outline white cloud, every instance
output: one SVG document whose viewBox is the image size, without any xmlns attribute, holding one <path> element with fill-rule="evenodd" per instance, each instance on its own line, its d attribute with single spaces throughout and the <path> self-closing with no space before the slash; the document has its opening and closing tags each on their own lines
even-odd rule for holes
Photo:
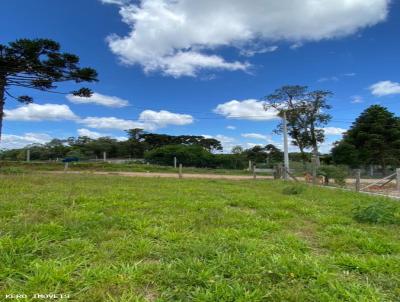
<svg viewBox="0 0 400 302">
<path fill-rule="evenodd" d="M 228 125 L 226 128 L 226 129 L 231 130 L 236 130 L 236 127 L 234 126 Z"/>
<path fill-rule="evenodd" d="M 247 45 L 275 43 L 279 41 L 288 41 L 297 45 L 309 41 L 315 41 L 346 36 L 354 33 L 363 28 L 374 25 L 386 19 L 390 0 L 283 0 L 279 1 L 263 0 L 244 1 L 240 0 L 173 0 L 142 0 L 131 5 L 120 0 L 101 0 L 105 3 L 119 3 L 122 21 L 130 27 L 130 33 L 124 37 L 113 35 L 108 37 L 109 48 L 126 64 L 142 66 L 146 72 L 159 71 L 176 77 L 184 75 L 193 76 L 204 69 L 246 70 L 250 64 L 235 61 L 230 63 L 222 57 L 214 54 L 218 47 L 235 47 L 245 50 Z"/>
<path fill-rule="evenodd" d="M 240 101 L 234 100 L 218 105 L 214 110 L 215 113 L 219 114 L 231 119 L 239 119 L 259 121 L 277 119 L 277 111 L 270 109 L 272 110 L 264 111 L 264 106 L 267 102 L 260 101 L 253 99 L 247 99 L 249 100 Z"/>
<path fill-rule="evenodd" d="M 298 42 L 296 43 L 295 43 L 291 45 L 290 44 L 290 49 L 294 50 L 302 47 L 303 45 L 303 43 Z"/>
<path fill-rule="evenodd" d="M 351 73 L 347 73 L 343 74 L 344 76 L 349 77 L 353 77 L 357 75 L 357 74 L 353 72 Z"/>
<path fill-rule="evenodd" d="M 139 116 L 138 121 L 122 119 L 114 117 L 88 117 L 81 120 L 79 122 L 90 128 L 101 129 L 109 129 L 126 130 L 136 128 L 140 128 L 149 131 L 153 131 L 165 127 L 172 125 L 180 126 L 187 125 L 193 123 L 194 119 L 191 115 L 174 113 L 167 111 L 163 110 L 159 111 L 145 110 Z"/>
<path fill-rule="evenodd" d="M 129 105 L 128 101 L 115 96 L 109 96 L 100 94 L 95 92 L 96 93 L 93 93 L 91 97 L 83 97 L 75 96 L 71 94 L 67 95 L 67 99 L 73 103 L 78 104 L 87 104 L 91 103 L 109 107 L 121 108 Z"/>
<path fill-rule="evenodd" d="M 0 142 L 0 149 L 15 149 L 22 148 L 28 145 L 33 144 L 43 144 L 50 141 L 53 138 L 49 135 L 44 133 L 26 133 L 23 135 L 14 135 L 6 134 L 2 135 L 2 138 Z"/>
<path fill-rule="evenodd" d="M 83 119 L 78 122 L 81 123 L 90 128 L 101 129 L 107 129 L 126 130 L 136 128 L 143 128 L 144 130 L 143 124 L 131 120 L 127 120 L 114 117 L 87 117 Z"/>
<path fill-rule="evenodd" d="M 129 0 L 99 0 L 104 4 L 109 4 L 124 5 L 129 3 Z"/>
<path fill-rule="evenodd" d="M 374 96 L 379 96 L 377 97 L 395 94 L 400 94 L 400 83 L 396 82 L 388 81 L 380 81 L 370 86 L 369 88 L 371 92 Z"/>
<path fill-rule="evenodd" d="M 139 122 L 140 122 L 156 129 L 168 126 L 169 125 L 174 125 L 181 126 L 191 124 L 194 120 L 192 116 L 187 114 L 183 114 L 173 113 L 168 111 L 162 110 L 161 111 L 145 110 L 139 116 Z"/>
<path fill-rule="evenodd" d="M 251 57 L 257 54 L 259 54 L 275 52 L 279 47 L 275 45 L 276 46 L 272 46 L 256 48 L 242 49 L 240 52 L 240 54 L 247 57 Z"/>
<path fill-rule="evenodd" d="M 359 103 L 363 103 L 364 101 L 363 97 L 361 96 L 355 95 L 357 96 L 354 96 L 350 99 L 352 99 L 351 103 L 355 104 Z"/>
<path fill-rule="evenodd" d="M 76 120 L 78 117 L 71 110 L 67 105 L 49 104 L 43 104 L 43 105 L 32 103 L 14 109 L 8 110 L 4 110 L 6 120 L 19 121 L 41 121 L 48 120 L 52 121 L 67 120 Z"/>
<path fill-rule="evenodd" d="M 78 136 L 84 136 L 89 137 L 93 139 L 97 139 L 98 138 L 107 136 L 107 135 L 84 128 L 79 128 L 77 132 L 78 132 Z"/>
<path fill-rule="evenodd" d="M 248 138 L 262 140 L 269 140 L 272 138 L 269 136 L 257 133 L 245 133 L 240 135 L 243 136 L 241 137 Z"/>
<path fill-rule="evenodd" d="M 332 135 L 339 136 L 343 134 L 343 133 L 347 131 L 347 130 L 342 128 L 336 127 L 324 127 L 326 128 L 321 128 L 323 129 L 325 134 L 328 135 Z"/>
<path fill-rule="evenodd" d="M 321 83 L 324 82 L 335 82 L 339 81 L 339 78 L 335 76 L 330 76 L 332 77 L 323 77 L 317 80 L 317 82 Z"/>
</svg>

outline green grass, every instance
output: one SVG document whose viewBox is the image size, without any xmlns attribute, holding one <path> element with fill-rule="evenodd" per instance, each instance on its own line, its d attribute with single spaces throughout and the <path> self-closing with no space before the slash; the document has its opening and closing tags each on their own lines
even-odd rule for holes
<svg viewBox="0 0 400 302">
<path fill-rule="evenodd" d="M 177 173 L 179 169 L 176 169 L 171 166 L 150 165 L 137 163 L 127 163 L 121 164 L 102 162 L 95 162 L 91 163 L 85 162 L 78 162 L 74 163 L 69 163 L 69 171 L 93 171 L 116 172 L 140 172 L 173 173 Z M 28 173 L 34 171 L 64 171 L 64 163 L 48 162 L 14 162 L 0 161 L 0 173 L 4 172 L 7 173 L 11 169 L 21 169 Z M 225 169 L 203 168 L 183 167 L 183 173 L 208 174 L 239 175 L 252 175 L 251 173 L 245 170 Z M 257 173 L 263 175 L 266 173 Z"/>
<path fill-rule="evenodd" d="M 353 209 L 361 203 L 374 203 L 376 198 L 349 192 L 307 187 L 296 195 L 285 195 L 282 190 L 288 185 L 278 181 L 243 181 L 140 178 L 84 175 L 39 175 L 33 174 L 0 175 L 0 301 L 8 293 L 69 293 L 71 301 L 210 301 L 398 301 L 400 294 L 400 228 L 398 224 L 360 223 L 353 218 Z M 385 200 L 396 206 L 395 201 Z"/>
</svg>

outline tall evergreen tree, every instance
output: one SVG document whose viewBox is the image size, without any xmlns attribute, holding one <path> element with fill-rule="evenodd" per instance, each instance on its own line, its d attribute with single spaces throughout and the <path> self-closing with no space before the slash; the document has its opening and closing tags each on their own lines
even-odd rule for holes
<svg viewBox="0 0 400 302">
<path fill-rule="evenodd" d="M 384 171 L 388 165 L 400 165 L 400 118 L 397 117 L 386 108 L 379 105 L 373 105 L 365 110 L 356 120 L 340 142 L 332 149 L 333 160 L 337 163 L 349 164 L 353 166 L 362 164 L 367 165 L 374 164 L 381 165 Z"/>
<path fill-rule="evenodd" d="M 5 45 L 0 44 L 0 140 L 4 113 L 4 107 L 7 96 L 25 104 L 31 103 L 34 100 L 29 95 L 13 96 L 10 91 L 11 87 L 19 87 L 33 89 L 50 92 L 56 92 L 56 84 L 62 82 L 73 81 L 77 83 L 97 81 L 97 72 L 91 68 L 83 68 L 79 67 L 79 57 L 73 54 L 60 52 L 60 46 L 57 42 L 47 39 L 20 39 Z M 90 97 L 92 92 L 87 88 L 81 88 L 81 89 L 69 92 L 77 96 Z"/>
</svg>

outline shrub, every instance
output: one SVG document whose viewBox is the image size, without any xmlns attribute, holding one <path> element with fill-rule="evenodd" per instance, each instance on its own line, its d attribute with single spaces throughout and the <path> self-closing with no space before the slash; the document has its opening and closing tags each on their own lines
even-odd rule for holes
<svg viewBox="0 0 400 302">
<path fill-rule="evenodd" d="M 178 163 L 182 163 L 184 166 L 201 167 L 207 167 L 216 168 L 216 161 L 214 157 L 211 153 L 200 146 L 196 145 L 168 145 L 158 148 L 154 149 L 145 153 L 145 159 L 150 162 L 155 164 L 166 165 L 172 165 L 174 157 L 177 157 Z"/>
<path fill-rule="evenodd" d="M 372 223 L 383 223 L 385 224 L 400 223 L 398 215 L 399 207 L 389 201 L 377 201 L 366 205 L 360 205 L 353 209 L 353 218 L 359 222 Z"/>
<path fill-rule="evenodd" d="M 339 186 L 344 186 L 347 174 L 347 172 L 346 168 L 339 166 L 325 165 L 327 166 L 321 166 L 318 170 L 318 174 L 324 176 L 325 178 L 325 183 L 328 184 L 330 179 L 334 179 L 336 184 L 341 185 Z"/>
<path fill-rule="evenodd" d="M 304 186 L 297 184 L 293 185 L 287 186 L 284 188 L 283 187 L 282 193 L 286 195 L 297 195 L 301 194 L 305 190 Z"/>
</svg>

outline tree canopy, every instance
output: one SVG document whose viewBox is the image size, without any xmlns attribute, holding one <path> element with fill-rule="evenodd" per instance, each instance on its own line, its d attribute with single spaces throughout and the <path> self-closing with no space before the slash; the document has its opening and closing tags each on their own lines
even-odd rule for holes
<svg viewBox="0 0 400 302">
<path fill-rule="evenodd" d="M 307 159 L 305 150 L 312 149 L 313 153 L 317 158 L 317 163 L 319 163 L 319 158 L 318 145 L 326 139 L 322 128 L 331 120 L 331 116 L 325 112 L 332 107 L 327 104 L 327 99 L 333 94 L 329 91 L 319 90 L 309 91 L 307 86 L 293 85 L 295 86 L 284 86 L 276 90 L 265 99 L 269 102 L 266 106 L 266 110 L 269 110 L 271 107 L 278 111 L 278 115 L 282 117 L 286 115 L 289 136 L 292 138 L 292 144 L 299 147 L 300 151 L 303 156 L 303 162 Z M 279 124 L 276 133 L 282 133 L 282 124 Z"/>
<path fill-rule="evenodd" d="M 6 45 L 0 44 L 0 140 L 1 136 L 2 123 L 4 115 L 4 107 L 6 96 L 25 104 L 33 102 L 33 98 L 28 95 L 24 95 L 14 96 L 11 92 L 11 87 L 19 87 L 49 92 L 57 92 L 57 83 L 71 81 L 78 83 L 97 81 L 97 72 L 91 68 L 81 68 L 79 65 L 80 58 L 72 53 L 61 52 L 59 43 L 49 39 L 19 39 Z M 82 87 L 80 89 L 68 92 L 78 96 L 86 97 L 90 97 L 92 93 L 90 89 Z"/>
<path fill-rule="evenodd" d="M 332 150 L 332 155 L 335 163 L 346 164 L 354 167 L 361 165 L 369 165 L 373 164 L 380 165 L 384 168 L 388 165 L 396 165 L 400 164 L 400 118 L 397 117 L 386 108 L 379 105 L 373 105 L 368 108 L 359 116 L 346 133 L 341 141 L 337 142 L 335 146 Z"/>
</svg>

